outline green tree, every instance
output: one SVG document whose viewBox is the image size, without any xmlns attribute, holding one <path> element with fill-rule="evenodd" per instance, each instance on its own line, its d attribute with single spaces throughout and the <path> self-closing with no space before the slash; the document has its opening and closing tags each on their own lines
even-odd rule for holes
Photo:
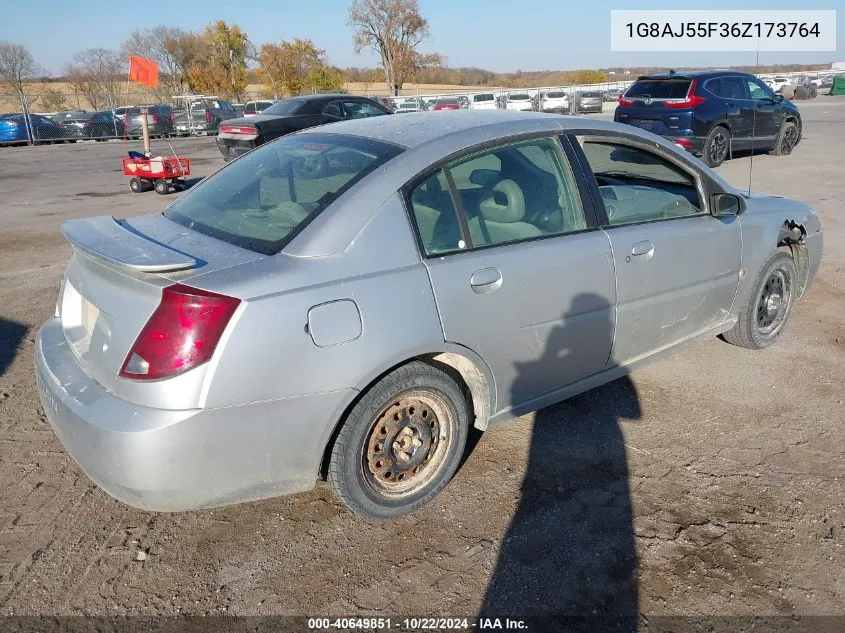
<svg viewBox="0 0 845 633">
<path fill-rule="evenodd" d="M 251 48 L 246 33 L 236 25 L 229 25 L 224 21 L 218 20 L 207 27 L 198 39 L 192 62 L 186 73 L 188 82 L 192 89 L 208 93 L 213 92 L 226 97 L 240 100 L 247 86 L 248 78 L 246 60 Z"/>
</svg>

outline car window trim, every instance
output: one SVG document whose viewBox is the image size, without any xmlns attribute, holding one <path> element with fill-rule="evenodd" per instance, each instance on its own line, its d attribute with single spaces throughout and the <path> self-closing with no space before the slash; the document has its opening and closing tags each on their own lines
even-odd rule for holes
<svg viewBox="0 0 845 633">
<path fill-rule="evenodd" d="M 471 252 L 477 252 L 500 247 L 533 242 L 539 240 L 559 238 L 602 230 L 595 212 L 595 205 L 584 206 L 583 184 L 579 180 L 579 170 L 575 169 L 566 150 L 559 131 L 548 131 L 523 133 L 486 141 L 461 150 L 437 161 L 405 183 L 400 190 L 402 199 L 405 204 L 407 215 L 417 239 L 420 256 L 424 259 L 430 259 L 453 256 Z M 505 146 L 538 139 L 548 139 L 556 142 L 569 166 L 575 184 L 578 189 L 587 228 L 548 235 L 543 235 L 492 244 L 474 245 L 469 234 L 467 218 L 448 165 L 465 157 L 480 153 L 492 148 Z M 439 170 L 443 169 L 460 225 L 465 247 L 448 253 L 426 255 L 413 212 L 411 197 L 412 190 Z"/>
<path fill-rule="evenodd" d="M 705 179 L 707 174 L 699 173 L 694 165 L 689 165 L 680 157 L 674 156 L 660 146 L 624 133 L 596 130 L 573 130 L 568 132 L 572 139 L 577 152 L 583 157 L 583 161 L 591 176 L 590 183 L 591 189 L 596 200 L 601 201 L 600 209 L 603 220 L 601 228 L 605 230 L 620 227 L 705 216 L 710 216 L 709 193 L 730 193 L 725 191 L 710 179 Z M 696 184 L 696 190 L 698 194 L 702 209 L 700 213 L 672 218 L 661 218 L 623 224 L 610 225 L 594 174 L 581 145 L 581 141 L 591 141 L 599 143 L 618 143 L 653 153 L 670 162 L 693 178 Z"/>
</svg>

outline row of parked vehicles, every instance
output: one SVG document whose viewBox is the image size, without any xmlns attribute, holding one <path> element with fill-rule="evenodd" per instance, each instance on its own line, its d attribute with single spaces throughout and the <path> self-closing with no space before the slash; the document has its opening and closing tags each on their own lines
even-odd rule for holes
<svg viewBox="0 0 845 633">
<path fill-rule="evenodd" d="M 482 110 L 501 109 L 519 111 L 535 111 L 561 113 L 582 113 L 601 112 L 603 102 L 616 100 L 619 91 L 578 91 L 571 95 L 565 90 L 550 90 L 532 94 L 528 92 L 519 92 L 497 95 L 492 92 L 466 95 L 431 97 L 374 97 L 383 105 L 395 113 L 467 109 L 472 110 Z"/>
<path fill-rule="evenodd" d="M 273 100 L 252 101 L 245 104 L 234 104 L 216 97 L 203 97 L 193 100 L 186 100 L 182 107 L 165 104 L 151 104 L 119 107 L 114 109 L 101 111 L 71 110 L 49 114 L 21 113 L 0 114 L 0 144 L 27 144 L 30 140 L 30 130 L 34 142 L 73 142 L 85 140 L 105 140 L 111 138 L 122 138 L 137 139 L 142 135 L 142 111 L 146 110 L 150 136 L 154 138 L 195 134 L 216 134 L 221 122 L 241 116 L 255 115 L 273 104 Z"/>
</svg>

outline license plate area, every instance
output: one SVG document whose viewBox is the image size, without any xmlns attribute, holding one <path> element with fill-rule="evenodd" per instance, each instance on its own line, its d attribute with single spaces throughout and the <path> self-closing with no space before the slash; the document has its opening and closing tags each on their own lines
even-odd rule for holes
<svg viewBox="0 0 845 633">
<path fill-rule="evenodd" d="M 90 301 L 80 294 L 70 282 L 66 281 L 62 294 L 61 320 L 66 339 L 78 357 L 87 353 L 96 324 L 101 311 Z"/>
</svg>

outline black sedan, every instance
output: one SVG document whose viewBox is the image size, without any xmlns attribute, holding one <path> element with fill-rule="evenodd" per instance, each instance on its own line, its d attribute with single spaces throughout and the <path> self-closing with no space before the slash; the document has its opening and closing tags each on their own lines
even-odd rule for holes
<svg viewBox="0 0 845 633">
<path fill-rule="evenodd" d="M 293 132 L 332 122 L 392 114 L 388 109 L 368 97 L 333 94 L 296 97 L 279 101 L 259 114 L 248 117 L 227 120 L 220 125 L 216 143 L 225 161 L 229 161 L 247 152 L 264 143 Z"/>
<path fill-rule="evenodd" d="M 92 112 L 81 113 L 62 120 L 60 125 L 64 129 L 66 138 L 80 140 L 95 139 L 99 141 L 111 138 L 120 138 L 124 136 L 124 123 L 110 111 Z"/>
</svg>

